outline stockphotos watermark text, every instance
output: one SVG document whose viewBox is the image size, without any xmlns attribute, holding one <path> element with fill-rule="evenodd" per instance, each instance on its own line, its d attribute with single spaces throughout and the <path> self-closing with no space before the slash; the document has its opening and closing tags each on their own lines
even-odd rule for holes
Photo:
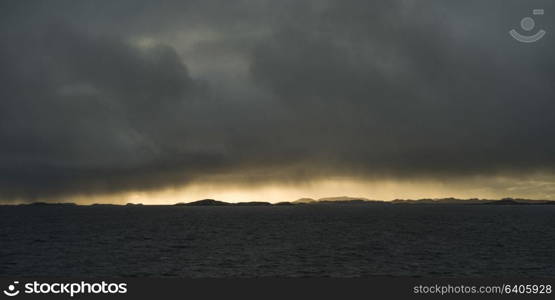
<svg viewBox="0 0 555 300">
<path fill-rule="evenodd" d="M 81 294 L 127 294 L 127 283 L 111 283 L 103 281 L 101 282 L 90 283 L 82 281 L 80 282 L 41 282 L 35 281 L 24 283 L 20 283 L 19 281 L 15 281 L 11 284 L 3 292 L 6 296 L 15 297 L 21 293 L 28 294 L 66 294 L 72 297 Z"/>
</svg>

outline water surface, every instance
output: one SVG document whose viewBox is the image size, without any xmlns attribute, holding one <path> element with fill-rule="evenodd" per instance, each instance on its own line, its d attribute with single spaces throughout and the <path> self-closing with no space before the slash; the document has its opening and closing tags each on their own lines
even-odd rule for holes
<svg viewBox="0 0 555 300">
<path fill-rule="evenodd" d="M 467 277 L 490 276 L 555 276 L 555 206 L 419 205 L 306 205 L 290 207 L 184 207 L 163 206 L 111 207 L 0 207 L 0 276 L 119 276 L 176 277 L 367 277 L 380 275 L 393 276 L 463 276 Z"/>
</svg>

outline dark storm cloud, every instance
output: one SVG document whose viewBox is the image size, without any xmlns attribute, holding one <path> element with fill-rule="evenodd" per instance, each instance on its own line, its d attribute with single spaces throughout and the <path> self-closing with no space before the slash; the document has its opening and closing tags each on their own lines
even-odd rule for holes
<svg viewBox="0 0 555 300">
<path fill-rule="evenodd" d="M 554 40 L 550 36 L 534 45 L 523 45 L 511 40 L 506 33 L 534 8 L 516 1 L 396 1 L 99 1 L 95 3 L 68 1 L 2 3 L 0 66 L 0 196 L 25 198 L 157 188 L 185 184 L 201 175 L 228 174 L 237 179 L 286 180 L 335 175 L 430 177 L 491 174 L 496 172 L 553 171 L 555 166 L 554 118 L 555 74 Z M 554 30 L 552 18 L 538 18 L 538 26 Z M 548 2 L 536 1 L 548 14 L 554 6 Z"/>
<path fill-rule="evenodd" d="M 555 146 L 552 136 L 555 91 L 551 83 L 555 78 L 552 40 L 526 48 L 507 38 L 505 27 L 494 14 L 479 12 L 488 9 L 468 3 L 474 16 L 438 3 L 423 6 L 411 1 L 366 2 L 342 1 L 333 4 L 328 11 L 315 22 L 291 26 L 279 32 L 258 47 L 254 55 L 252 69 L 254 80 L 271 90 L 288 106 L 303 113 L 303 118 L 294 125 L 318 134 L 305 134 L 305 140 L 311 140 L 311 145 L 323 151 L 331 150 L 330 156 L 342 155 L 342 160 L 369 170 L 418 173 L 435 172 L 461 173 L 526 168 L 553 168 Z M 476 14 L 484 19 L 476 21 Z"/>
<path fill-rule="evenodd" d="M 198 131 L 206 128 L 197 114 L 210 113 L 201 107 L 211 101 L 202 83 L 192 79 L 186 68 L 172 48 L 162 46 L 140 49 L 117 39 L 100 37 L 85 33 L 73 31 L 64 24 L 55 24 L 30 32 L 5 32 L 2 39 L 10 41 L 0 52 L 2 88 L 0 105 L 1 169 L 2 191 L 7 194 L 22 194 L 30 196 L 51 192 L 83 192 L 124 188 L 144 188 L 184 181 L 192 170 L 209 168 L 220 163 L 222 154 L 207 141 L 202 144 Z"/>
</svg>

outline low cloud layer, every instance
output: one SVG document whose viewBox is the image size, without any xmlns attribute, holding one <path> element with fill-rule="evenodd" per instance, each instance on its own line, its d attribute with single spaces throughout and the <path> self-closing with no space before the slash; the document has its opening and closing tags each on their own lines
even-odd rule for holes
<svg viewBox="0 0 555 300">
<path fill-rule="evenodd" d="M 532 174 L 552 175 L 555 170 L 554 114 L 555 106 L 555 40 L 549 34 L 555 27 L 549 15 L 555 6 L 546 0 L 523 4 L 518 1 L 469 1 L 457 3 L 450 1 L 300 1 L 123 1 L 92 4 L 65 1 L 1 4 L 0 93 L 0 199 L 35 199 L 82 194 L 98 194 L 179 187 L 206 178 L 245 183 L 308 181 L 337 176 L 366 179 L 461 178 Z M 536 16 L 536 25 L 549 31 L 547 37 L 535 44 L 521 44 L 511 39 L 507 32 L 534 8 L 545 8 L 546 16 Z"/>
</svg>

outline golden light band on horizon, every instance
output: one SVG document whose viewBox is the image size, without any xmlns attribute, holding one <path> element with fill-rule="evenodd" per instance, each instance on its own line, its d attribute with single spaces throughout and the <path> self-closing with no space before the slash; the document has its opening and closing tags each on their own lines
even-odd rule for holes
<svg viewBox="0 0 555 300">
<path fill-rule="evenodd" d="M 196 201 L 202 199 L 214 199 L 229 202 L 247 202 L 256 201 L 277 203 L 296 200 L 300 198 L 320 198 L 342 196 L 357 197 L 386 201 L 398 199 L 444 198 L 453 197 L 463 199 L 479 198 L 486 199 L 497 199 L 505 197 L 524 198 L 533 198 L 539 200 L 546 200 L 555 198 L 555 182 L 552 177 L 541 176 L 524 181 L 520 178 L 500 177 L 492 177 L 486 178 L 480 177 L 446 181 L 422 180 L 366 180 L 350 178 L 340 178 L 326 179 L 297 183 L 268 183 L 250 184 L 245 182 L 239 183 L 227 183 L 219 181 L 198 181 L 182 187 L 167 188 L 155 191 L 134 191 L 116 194 L 100 195 L 86 195 L 70 196 L 62 200 L 66 202 L 74 202 L 83 204 L 102 203 L 114 203 L 118 204 L 133 203 L 142 203 L 148 205 L 162 205 Z"/>
</svg>

